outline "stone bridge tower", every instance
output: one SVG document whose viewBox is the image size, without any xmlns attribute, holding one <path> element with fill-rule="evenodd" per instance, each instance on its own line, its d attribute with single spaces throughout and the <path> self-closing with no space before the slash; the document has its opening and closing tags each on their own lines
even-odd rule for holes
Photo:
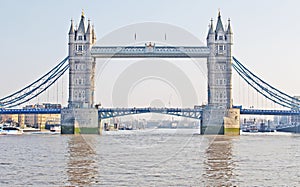
<svg viewBox="0 0 300 187">
<path fill-rule="evenodd" d="M 91 55 L 91 50 L 92 46 L 96 43 L 96 38 L 94 29 L 91 25 L 90 20 L 88 20 L 87 27 L 86 29 L 85 25 L 86 23 L 84 13 L 82 13 L 80 22 L 78 28 L 74 28 L 73 22 L 72 20 L 69 32 L 69 67 L 70 65 L 69 74 L 69 92 L 68 107 L 63 109 L 61 118 L 62 128 L 62 134 L 87 133 L 98 133 L 98 112 L 94 105 L 94 96 L 95 88 L 94 84 L 95 66 L 95 59 Z"/>
<path fill-rule="evenodd" d="M 202 122 L 203 131 L 207 134 L 230 134 L 229 131 L 234 131 L 233 134 L 239 132 L 239 113 L 238 109 L 233 109 L 232 106 L 233 101 L 232 96 L 232 56 L 233 34 L 229 19 L 226 30 L 224 29 L 222 21 L 220 12 L 219 11 L 217 22 L 215 29 L 214 28 L 212 19 L 211 22 L 207 37 L 207 45 L 210 50 L 210 54 L 207 59 L 208 77 L 208 105 L 205 109 L 203 113 Z M 234 129 L 237 127 L 238 124 L 238 129 Z"/>
</svg>

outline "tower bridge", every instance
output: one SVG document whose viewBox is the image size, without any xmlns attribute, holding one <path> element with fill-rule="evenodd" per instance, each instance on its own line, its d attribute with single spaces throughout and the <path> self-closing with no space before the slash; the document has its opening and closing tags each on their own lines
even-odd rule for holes
<svg viewBox="0 0 300 187">
<path fill-rule="evenodd" d="M 207 46 L 158 46 L 150 42 L 145 44 L 145 46 L 95 46 L 96 42 L 96 34 L 89 20 L 85 28 L 85 17 L 82 13 L 79 27 L 75 30 L 72 20 L 69 32 L 69 94 L 68 107 L 61 110 L 62 133 L 86 132 L 97 132 L 98 126 L 98 116 L 97 109 L 94 108 L 95 76 L 95 66 L 96 58 L 203 58 L 207 59 L 208 73 L 208 105 L 201 111 L 202 115 L 202 132 L 208 134 L 239 133 L 239 109 L 232 108 L 232 53 L 233 35 L 230 22 L 229 20 L 226 28 L 223 27 L 220 11 L 219 11 L 216 27 L 213 26 L 213 20 L 211 22 L 207 37 Z M 194 111 L 195 116 L 199 116 Z M 166 111 L 159 111 L 163 113 Z"/>
<path fill-rule="evenodd" d="M 233 34 L 230 21 L 228 19 L 227 28 L 223 27 L 220 11 L 215 28 L 212 19 L 210 24 L 206 40 L 207 42 L 206 46 L 160 46 L 150 42 L 142 46 L 96 46 L 96 34 L 94 28 L 89 21 L 86 23 L 84 14 L 82 13 L 78 28 L 75 28 L 72 20 L 68 35 L 69 37 L 68 47 L 69 45 L 68 55 L 64 60 L 46 74 L 30 85 L 6 97 L 0 99 L 0 114 L 61 114 L 62 134 L 87 133 L 99 133 L 101 120 L 121 116 L 150 113 L 156 113 L 179 116 L 198 119 L 201 124 L 201 134 L 222 134 L 235 135 L 239 134 L 240 122 L 240 114 L 251 115 L 300 115 L 300 100 L 290 96 L 268 84 L 250 71 L 232 56 Z M 193 108 L 153 108 L 149 107 L 143 108 L 96 108 L 94 100 L 95 90 L 95 68 L 97 58 L 117 58 L 121 59 L 132 58 L 202 58 L 206 59 L 207 65 L 207 94 L 208 98 L 207 105 Z M 260 94 L 271 101 L 284 107 L 290 110 L 271 110 L 245 109 L 240 107 L 233 106 L 232 89 L 232 69 Z M 9 109 L 27 102 L 41 94 L 46 90 L 67 71 L 69 69 L 69 83 L 68 106 L 62 109 Z"/>
</svg>

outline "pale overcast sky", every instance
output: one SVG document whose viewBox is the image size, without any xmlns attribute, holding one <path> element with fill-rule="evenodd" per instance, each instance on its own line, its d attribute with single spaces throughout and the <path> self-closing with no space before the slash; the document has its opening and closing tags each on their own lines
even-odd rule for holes
<svg viewBox="0 0 300 187">
<path fill-rule="evenodd" d="M 281 90 L 291 95 L 300 95 L 299 73 L 300 67 L 300 26 L 299 22 L 300 16 L 300 1 L 294 0 L 253 0 L 249 1 L 227 0 L 202 1 L 198 0 L 111 0 L 74 0 L 70 1 L 62 0 L 53 0 L 49 1 L 31 0 L 24 1 L 16 0 L 0 0 L 1 27 L 0 32 L 1 39 L 0 52 L 1 73 L 0 86 L 0 99 L 32 82 L 48 71 L 67 55 L 68 32 L 71 18 L 78 23 L 83 8 L 87 19 L 90 18 L 95 27 L 97 38 L 109 43 L 107 36 L 117 29 L 121 30 L 133 24 L 149 23 L 150 22 L 168 24 L 186 31 L 205 44 L 208 26 L 212 17 L 215 21 L 220 8 L 224 26 L 230 17 L 234 35 L 234 47 L 233 54 L 244 64 L 265 80 Z M 182 98 L 178 97 L 181 88 L 167 88 L 174 86 L 162 77 L 161 80 L 145 80 L 143 85 L 154 89 L 160 89 L 167 94 L 163 98 L 159 98 L 159 93 L 150 93 L 156 96 L 137 103 L 131 100 L 141 97 L 137 92 L 143 92 L 143 86 L 138 84 L 134 86 L 135 91 L 131 91 L 131 95 L 126 95 L 132 104 L 140 105 L 155 104 L 167 105 L 171 102 L 178 106 Z M 110 101 L 108 96 L 113 97 L 113 87 L 104 88 L 105 84 L 102 77 L 107 77 L 116 73 L 122 74 L 125 70 L 113 72 L 114 66 L 121 62 L 116 62 L 105 68 L 101 67 L 96 70 L 97 78 L 102 80 L 97 80 L 96 101 L 111 106 L 114 101 Z M 177 62 L 176 66 L 186 74 L 195 90 L 197 104 L 205 102 L 206 92 L 206 84 L 197 82 L 205 81 L 205 74 L 200 67 L 196 72 L 193 65 L 184 66 Z M 235 103 L 241 103 L 237 89 L 237 82 L 234 86 L 235 93 L 234 97 Z M 168 43 L 172 43 L 172 30 L 166 29 L 168 33 Z M 132 40 L 133 35 L 129 34 L 124 36 L 124 41 Z M 64 90 L 62 102 L 67 102 L 67 92 Z M 159 88 L 152 88 L 159 81 L 163 82 Z M 55 100 L 53 94 L 48 92 L 48 98 Z M 121 76 L 112 76 L 113 81 L 117 81 Z M 142 37 L 143 33 L 138 29 L 137 37 Z M 68 78 L 64 78 L 64 85 L 59 87 L 66 87 Z M 42 97 L 34 102 L 43 102 Z M 195 79 L 200 71 L 199 80 Z M 131 62 L 127 62 L 127 67 L 131 66 Z M 248 105 L 244 100 L 244 105 Z M 153 31 L 157 28 L 153 27 Z"/>
</svg>

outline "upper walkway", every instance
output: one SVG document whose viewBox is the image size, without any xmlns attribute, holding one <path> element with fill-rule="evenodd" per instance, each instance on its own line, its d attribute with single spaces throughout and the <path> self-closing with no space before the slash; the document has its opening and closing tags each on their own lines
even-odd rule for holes
<svg viewBox="0 0 300 187">
<path fill-rule="evenodd" d="M 98 58 L 205 58 L 209 56 L 210 52 L 209 48 L 204 46 L 203 47 L 187 46 L 156 46 L 149 43 L 148 45 L 142 46 L 93 46 L 91 50 L 91 53 L 93 57 Z"/>
</svg>

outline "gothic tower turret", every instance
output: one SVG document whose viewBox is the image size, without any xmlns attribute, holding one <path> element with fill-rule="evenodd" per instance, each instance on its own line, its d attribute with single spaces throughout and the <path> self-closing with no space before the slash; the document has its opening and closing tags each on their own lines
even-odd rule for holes
<svg viewBox="0 0 300 187">
<path fill-rule="evenodd" d="M 90 21 L 88 21 L 87 30 L 85 24 L 85 17 L 83 13 L 82 13 L 80 22 L 78 28 L 74 29 L 73 23 L 72 21 L 69 33 L 69 53 L 70 61 L 69 59 L 70 69 L 69 78 L 70 82 L 69 95 L 69 108 L 92 108 L 94 103 L 94 83 L 95 63 L 95 59 L 91 55 L 91 49 L 95 41 L 93 41 L 93 34 L 91 26 Z"/>
<path fill-rule="evenodd" d="M 92 47 L 95 43 L 95 35 L 94 28 L 91 27 L 90 21 L 88 21 L 87 29 L 85 26 L 85 17 L 83 11 L 82 13 L 78 28 L 74 28 L 73 22 L 72 20 L 69 32 L 69 92 L 68 107 L 63 109 L 61 113 L 62 134 L 87 133 L 98 133 L 98 112 L 94 105 L 94 95 L 95 89 L 94 85 L 95 63 L 95 59 L 92 57 L 91 52 Z"/>
<path fill-rule="evenodd" d="M 207 59 L 208 77 L 208 103 L 207 107 L 203 110 L 201 133 L 204 134 L 239 134 L 239 110 L 232 108 L 232 54 L 233 34 L 229 20 L 227 30 L 224 29 L 222 21 L 220 12 L 219 11 L 216 27 L 214 30 L 213 25 L 212 19 L 211 22 L 207 37 L 207 46 L 210 50 L 210 53 Z"/>
<path fill-rule="evenodd" d="M 232 77 L 231 66 L 232 60 L 231 48 L 233 39 L 232 36 L 232 32 L 231 27 L 229 22 L 227 30 L 225 32 L 223 25 L 220 12 L 218 14 L 217 24 L 215 29 L 213 32 L 213 24 L 211 20 L 211 22 L 209 31 L 207 39 L 207 45 L 210 49 L 210 54 L 207 65 L 208 65 L 208 104 L 211 106 L 227 108 L 227 109 L 232 107 Z"/>
<path fill-rule="evenodd" d="M 71 20 L 71 24 L 69 32 L 69 44 L 68 42 L 69 48 L 69 55 L 72 54 L 70 55 L 75 55 L 73 54 L 75 46 L 74 40 L 75 42 L 75 34 L 73 20 Z"/>
</svg>

